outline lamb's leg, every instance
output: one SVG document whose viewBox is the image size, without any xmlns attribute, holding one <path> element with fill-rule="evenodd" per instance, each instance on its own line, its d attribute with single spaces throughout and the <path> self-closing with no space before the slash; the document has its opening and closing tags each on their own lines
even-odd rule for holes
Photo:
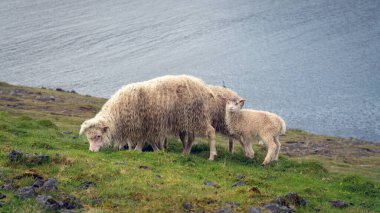
<svg viewBox="0 0 380 213">
<path fill-rule="evenodd" d="M 234 153 L 234 142 L 232 137 L 229 137 L 229 145 L 228 150 L 230 153 Z"/>
<path fill-rule="evenodd" d="M 195 137 L 194 133 L 188 133 L 187 137 L 187 141 L 186 146 L 183 152 L 183 154 L 190 154 L 192 145 L 194 141 L 194 137 Z"/>
<path fill-rule="evenodd" d="M 187 142 L 186 139 L 187 132 L 185 131 L 180 131 L 179 134 L 180 139 L 183 145 L 183 154 L 185 151 Z"/>
<path fill-rule="evenodd" d="M 253 157 L 254 159 L 254 153 L 251 142 L 250 138 L 244 138 L 246 137 L 242 138 L 241 143 L 242 144 L 244 148 L 245 156 L 252 159 Z"/>
<path fill-rule="evenodd" d="M 210 125 L 209 124 L 207 130 L 206 134 L 208 137 L 210 149 L 210 155 L 209 160 L 214 160 L 214 158 L 217 154 L 216 148 L 215 133 L 215 129 Z"/>
<path fill-rule="evenodd" d="M 272 159 L 274 159 L 276 152 L 277 146 L 275 142 L 274 141 L 274 137 L 272 136 L 261 137 L 266 142 L 267 146 L 268 149 L 267 154 L 263 163 L 264 166 L 268 165 Z"/>
<path fill-rule="evenodd" d="M 275 136 L 277 137 L 274 137 L 274 142 L 276 143 L 277 147 L 274 160 L 277 161 L 279 156 L 281 145 L 280 141 L 279 140 L 279 136 Z"/>
<path fill-rule="evenodd" d="M 263 140 L 259 140 L 259 143 L 258 144 L 262 147 L 266 146 L 264 141 Z"/>
</svg>

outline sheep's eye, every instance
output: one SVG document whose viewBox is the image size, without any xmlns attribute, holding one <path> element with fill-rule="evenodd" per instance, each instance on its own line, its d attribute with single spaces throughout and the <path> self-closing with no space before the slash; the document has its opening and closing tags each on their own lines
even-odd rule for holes
<svg viewBox="0 0 380 213">
<path fill-rule="evenodd" d="M 94 138 L 99 139 L 102 137 L 100 135 L 95 135 L 97 136 Z"/>
<path fill-rule="evenodd" d="M 238 105 L 238 103 L 235 103 L 235 105 Z"/>
</svg>

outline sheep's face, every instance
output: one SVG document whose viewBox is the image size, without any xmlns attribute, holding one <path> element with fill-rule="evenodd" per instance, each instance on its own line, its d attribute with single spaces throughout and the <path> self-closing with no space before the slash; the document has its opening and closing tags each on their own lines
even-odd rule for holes
<svg viewBox="0 0 380 213">
<path fill-rule="evenodd" d="M 82 124 L 82 125 L 80 134 L 84 134 L 89 142 L 90 146 L 89 145 L 89 150 L 95 152 L 99 151 L 99 150 L 103 145 L 108 144 L 108 137 L 107 133 L 108 131 L 108 127 L 100 123 L 92 124 L 86 123 L 87 121 Z"/>
<path fill-rule="evenodd" d="M 239 99 L 241 100 L 228 100 L 226 104 L 226 110 L 229 112 L 237 112 L 243 107 L 245 100 L 243 99 Z"/>
<path fill-rule="evenodd" d="M 99 151 L 99 150 L 106 142 L 105 140 L 107 139 L 106 136 L 107 127 L 103 127 L 101 128 L 92 128 L 85 133 L 90 145 L 89 150 L 95 152 Z"/>
</svg>

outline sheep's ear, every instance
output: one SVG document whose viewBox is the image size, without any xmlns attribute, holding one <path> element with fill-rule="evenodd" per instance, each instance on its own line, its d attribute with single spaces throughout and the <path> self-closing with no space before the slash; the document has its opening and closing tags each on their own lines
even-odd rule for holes
<svg viewBox="0 0 380 213">
<path fill-rule="evenodd" d="M 81 126 L 80 132 L 79 130 L 79 135 L 82 135 L 84 133 L 87 128 L 87 126 L 83 124 Z"/>
<path fill-rule="evenodd" d="M 243 107 L 246 100 L 245 99 L 241 99 L 240 101 L 239 99 L 239 102 L 241 106 L 242 107 Z"/>
<path fill-rule="evenodd" d="M 223 96 L 218 96 L 222 101 L 227 102 L 228 101 L 227 97 Z"/>
</svg>

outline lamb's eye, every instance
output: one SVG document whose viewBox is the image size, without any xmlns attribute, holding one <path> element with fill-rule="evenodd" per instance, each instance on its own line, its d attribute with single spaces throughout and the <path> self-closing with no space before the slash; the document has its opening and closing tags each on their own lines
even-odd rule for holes
<svg viewBox="0 0 380 213">
<path fill-rule="evenodd" d="M 235 105 L 238 105 L 238 103 L 235 103 Z"/>
<path fill-rule="evenodd" d="M 100 139 L 101 137 L 101 135 L 96 135 L 96 139 Z"/>
</svg>

